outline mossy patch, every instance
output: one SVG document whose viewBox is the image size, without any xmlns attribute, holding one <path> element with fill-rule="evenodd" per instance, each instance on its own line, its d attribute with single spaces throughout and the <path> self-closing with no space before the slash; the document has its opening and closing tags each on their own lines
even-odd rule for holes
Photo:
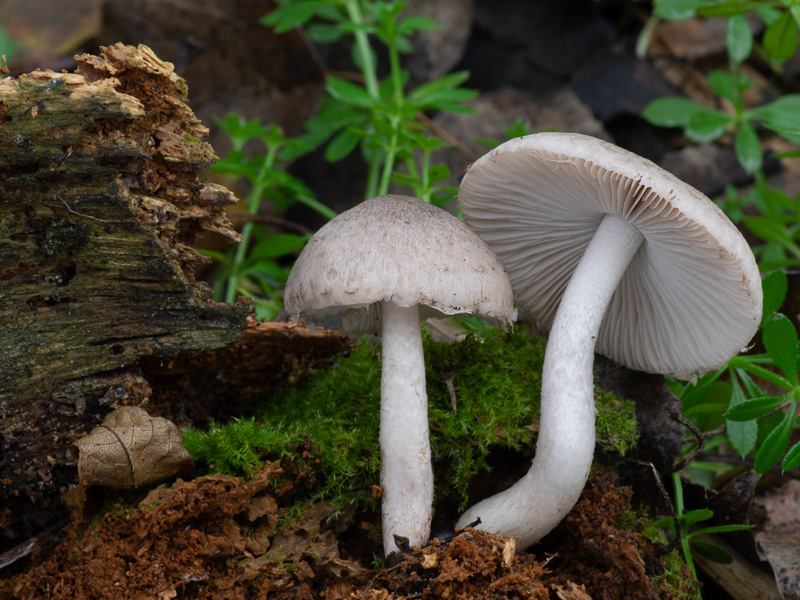
<svg viewBox="0 0 800 600">
<path fill-rule="evenodd" d="M 186 446 L 196 461 L 222 473 L 251 476 L 266 457 L 287 459 L 295 464 L 314 463 L 312 469 L 301 469 L 308 477 L 308 499 L 328 499 L 336 504 L 370 502 L 369 489 L 379 483 L 380 455 L 378 442 L 381 366 L 379 345 L 363 340 L 351 354 L 259 406 L 252 417 L 236 420 L 226 425 L 213 424 L 208 431 L 185 431 Z M 541 372 L 546 342 L 519 329 L 511 332 L 490 328 L 469 333 L 456 343 L 441 343 L 424 336 L 431 436 L 436 475 L 437 498 L 449 497 L 462 507 L 468 503 L 467 490 L 470 482 L 477 474 L 491 470 L 488 460 L 493 449 L 534 450 L 539 411 Z M 637 442 L 633 403 L 597 389 L 595 396 L 598 409 L 597 438 L 609 451 L 623 454 Z"/>
</svg>

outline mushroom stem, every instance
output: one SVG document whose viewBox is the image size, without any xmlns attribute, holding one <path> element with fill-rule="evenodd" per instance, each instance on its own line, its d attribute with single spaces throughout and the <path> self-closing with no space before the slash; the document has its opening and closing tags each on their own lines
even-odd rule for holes
<svg viewBox="0 0 800 600">
<path fill-rule="evenodd" d="M 410 545 L 421 546 L 428 542 L 432 516 L 433 487 L 424 360 L 418 306 L 399 307 L 390 301 L 384 301 L 381 306 L 383 327 L 380 432 L 380 444 L 382 456 L 381 483 L 383 489 L 382 522 L 384 549 L 386 555 L 398 549 L 393 538 L 395 534 L 408 538 Z"/>
<path fill-rule="evenodd" d="M 461 528 L 480 518 L 480 529 L 509 536 L 518 536 L 517 549 L 522 550 L 539 540 L 556 526 L 573 506 L 582 492 L 591 467 L 595 443 L 595 412 L 593 389 L 593 364 L 595 343 L 602 320 L 616 288 L 644 238 L 636 227 L 614 215 L 606 215 L 602 221 L 573 274 L 562 297 L 549 335 L 542 375 L 540 427 L 536 454 L 529 472 L 511 488 L 482 501 L 466 511 L 456 524 Z"/>
</svg>

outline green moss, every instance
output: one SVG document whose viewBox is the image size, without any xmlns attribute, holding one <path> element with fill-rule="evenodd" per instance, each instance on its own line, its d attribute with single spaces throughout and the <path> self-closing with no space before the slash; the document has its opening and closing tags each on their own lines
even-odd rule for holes
<svg viewBox="0 0 800 600">
<path fill-rule="evenodd" d="M 701 587 L 692 577 L 679 549 L 674 547 L 664 558 L 664 568 L 662 573 L 652 579 L 661 592 L 660 597 L 674 598 L 676 600 L 702 600 Z M 625 531 L 637 533 L 653 544 L 664 547 L 668 544 L 668 538 L 665 530 L 648 517 L 640 510 L 626 510 L 615 522 L 616 526 Z"/>
<path fill-rule="evenodd" d="M 367 498 L 371 486 L 379 482 L 380 458 L 378 442 L 381 367 L 378 347 L 363 340 L 352 354 L 260 406 L 252 418 L 236 420 L 224 426 L 214 424 L 207 432 L 185 431 L 186 446 L 197 462 L 206 464 L 223 473 L 251 475 L 264 458 L 285 458 L 291 461 L 319 461 L 309 486 L 311 498 L 353 503 Z M 541 373 L 545 342 L 520 330 L 509 333 L 493 328 L 467 334 L 459 343 L 439 343 L 424 335 L 431 435 L 438 497 L 450 496 L 463 507 L 468 503 L 467 488 L 474 476 L 489 469 L 488 459 L 492 449 L 534 450 L 538 416 Z M 598 407 L 598 440 L 616 452 L 624 452 L 635 444 L 636 432 L 633 404 L 600 391 L 595 394 Z"/>
<path fill-rule="evenodd" d="M 676 600 L 702 600 L 702 589 L 699 583 L 692 578 L 678 548 L 671 551 L 665 558 L 665 564 L 664 573 L 655 580 L 664 591 L 671 592 Z"/>
</svg>

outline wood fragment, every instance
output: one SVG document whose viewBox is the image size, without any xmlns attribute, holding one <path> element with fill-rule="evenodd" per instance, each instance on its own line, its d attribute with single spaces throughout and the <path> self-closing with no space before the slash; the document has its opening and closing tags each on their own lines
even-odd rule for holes
<svg viewBox="0 0 800 600">
<path fill-rule="evenodd" d="M 722 547 L 732 554 L 734 561 L 729 564 L 718 563 L 694 553 L 693 558 L 698 568 L 728 593 L 732 600 L 781 600 L 782 597 L 773 578 L 727 543 L 719 536 L 703 536 L 709 541 Z"/>
<path fill-rule="evenodd" d="M 241 336 L 249 305 L 214 304 L 208 286 L 195 280 L 194 269 L 208 260 L 192 248 L 201 232 L 212 231 L 234 242 L 240 237 L 225 215 L 225 207 L 236 201 L 232 193 L 220 186 L 203 184 L 201 175 L 217 158 L 204 139 L 209 133 L 189 108 L 186 82 L 147 47 L 117 44 L 103 49 L 99 55 L 79 55 L 76 73 L 40 70 L 0 81 L 0 322 L 3 328 L 0 350 L 0 505 L 36 502 L 42 517 L 22 510 L 11 539 L 30 525 L 29 535 L 46 523 L 48 501 L 58 502 L 58 490 L 75 471 L 64 467 L 70 435 L 90 430 L 110 408 L 109 395 L 135 404 L 150 393 L 136 363 L 143 356 L 169 357 L 187 351 L 209 350 L 231 344 Z"/>
</svg>

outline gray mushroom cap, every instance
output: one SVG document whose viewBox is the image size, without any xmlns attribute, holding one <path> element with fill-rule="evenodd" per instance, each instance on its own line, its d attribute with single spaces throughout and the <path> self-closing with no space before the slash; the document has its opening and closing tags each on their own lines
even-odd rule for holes
<svg viewBox="0 0 800 600">
<path fill-rule="evenodd" d="M 284 298 L 286 310 L 295 318 L 301 315 L 320 320 L 326 315 L 341 312 L 343 316 L 343 328 L 350 331 L 379 330 L 379 311 L 371 305 L 383 301 L 391 301 L 402 308 L 417 304 L 433 309 L 425 316 L 439 316 L 463 313 L 478 314 L 508 321 L 516 318 L 511 286 L 503 266 L 492 250 L 461 221 L 449 213 L 417 198 L 389 194 L 370 199 L 341 214 L 322 227 L 311 239 L 301 253 L 288 279 Z"/>
<path fill-rule="evenodd" d="M 596 344 L 596 351 L 640 371 L 672 374 L 685 379 L 720 367 L 747 344 L 759 326 L 762 309 L 761 280 L 753 253 L 738 230 L 715 204 L 700 192 L 649 161 L 609 143 L 585 135 L 564 133 L 540 133 L 508 141 L 477 160 L 469 169 L 460 186 L 458 201 L 465 221 L 495 251 L 507 269 L 518 301 L 542 327 L 549 328 L 569 279 L 604 216 L 611 213 L 638 227 L 645 239 L 622 278 L 605 315 Z"/>
</svg>

